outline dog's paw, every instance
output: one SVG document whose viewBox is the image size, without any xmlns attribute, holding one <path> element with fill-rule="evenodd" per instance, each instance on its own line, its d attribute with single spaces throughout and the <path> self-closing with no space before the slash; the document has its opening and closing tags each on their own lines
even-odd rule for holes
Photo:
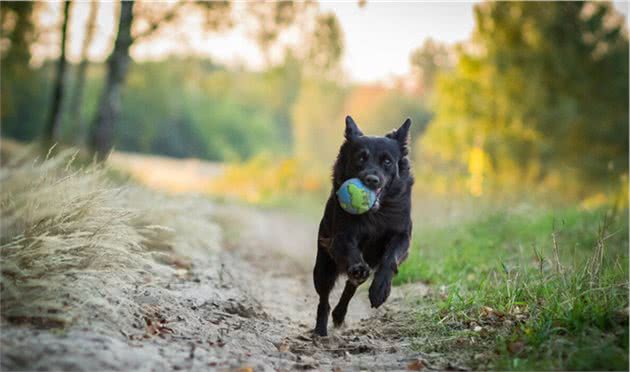
<svg viewBox="0 0 630 372">
<path fill-rule="evenodd" d="M 377 308 L 385 302 L 389 296 L 391 291 L 391 278 L 386 275 L 376 275 L 369 289 L 369 297 L 372 308 Z"/>
<path fill-rule="evenodd" d="M 359 285 L 366 281 L 370 274 L 370 269 L 368 265 L 362 262 L 350 265 L 347 271 L 348 277 L 355 285 Z"/>
<path fill-rule="evenodd" d="M 316 326 L 311 332 L 314 337 L 327 337 L 328 335 L 327 328 L 325 327 L 318 327 Z"/>
<path fill-rule="evenodd" d="M 339 307 L 336 307 L 332 312 L 332 317 L 334 326 L 337 328 L 341 327 L 344 323 L 345 316 L 347 311 L 347 309 L 343 309 Z"/>
</svg>

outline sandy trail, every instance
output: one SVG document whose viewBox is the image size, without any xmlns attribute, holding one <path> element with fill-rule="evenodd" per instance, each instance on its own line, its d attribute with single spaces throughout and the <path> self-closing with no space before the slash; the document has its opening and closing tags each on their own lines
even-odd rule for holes
<svg viewBox="0 0 630 372">
<path fill-rule="evenodd" d="M 408 295 L 422 296 L 428 289 L 420 284 L 403 288 L 395 288 L 387 305 L 377 310 L 371 309 L 367 295 L 367 284 L 362 287 L 350 304 L 345 326 L 338 330 L 329 325 L 329 337 L 322 338 L 311 335 L 317 303 L 317 297 L 313 287 L 311 273 L 315 255 L 315 241 L 317 224 L 276 212 L 263 212 L 230 208 L 224 211 L 228 214 L 248 215 L 244 220 L 249 225 L 240 230 L 251 236 L 239 236 L 240 244 L 233 245 L 233 250 L 252 266 L 251 276 L 248 280 L 250 287 L 256 289 L 256 297 L 265 311 L 272 316 L 285 331 L 284 337 L 276 342 L 280 349 L 295 354 L 299 360 L 306 361 L 303 366 L 327 370 L 338 368 L 342 370 L 402 370 L 420 356 L 410 350 L 401 332 L 408 315 L 400 310 Z M 331 297 L 331 304 L 335 304 L 341 293 L 344 281 L 340 278 Z"/>
<path fill-rule="evenodd" d="M 171 273 L 148 278 L 145 284 L 130 283 L 128 287 L 105 290 L 103 295 L 131 299 L 139 310 L 128 315 L 121 304 L 120 314 L 102 317 L 97 310 L 86 306 L 82 317 L 63 329 L 3 322 L 0 338 L 2 370 L 143 370 L 150 371 L 173 370 L 329 370 L 404 370 L 421 355 L 411 351 L 402 331 L 407 326 L 408 316 L 404 309 L 407 295 L 420 296 L 428 289 L 420 285 L 394 289 L 388 303 L 378 310 L 370 309 L 367 297 L 367 284 L 360 289 L 350 305 L 345 327 L 331 330 L 327 338 L 312 337 L 311 330 L 313 325 L 317 298 L 311 282 L 311 271 L 315 254 L 316 223 L 282 213 L 232 206 L 217 206 L 202 198 L 194 200 L 195 207 L 207 210 L 207 215 L 223 230 L 222 249 L 211 251 L 190 251 L 170 262 Z M 338 298 L 343 283 L 340 279 L 331 302 Z"/>
</svg>

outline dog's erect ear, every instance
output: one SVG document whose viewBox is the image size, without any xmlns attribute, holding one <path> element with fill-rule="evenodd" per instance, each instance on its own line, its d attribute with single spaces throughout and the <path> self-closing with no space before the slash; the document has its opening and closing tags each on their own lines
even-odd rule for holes
<svg viewBox="0 0 630 372">
<path fill-rule="evenodd" d="M 364 136 L 362 132 L 354 121 L 351 116 L 346 116 L 345 123 L 346 124 L 345 131 L 345 138 L 348 140 L 352 140 L 360 136 Z"/>
<path fill-rule="evenodd" d="M 403 124 L 398 129 L 393 131 L 386 135 L 386 137 L 393 139 L 399 142 L 403 151 L 403 155 L 406 155 L 408 151 L 409 134 L 409 130 L 411 125 L 411 119 L 407 118 Z"/>
</svg>

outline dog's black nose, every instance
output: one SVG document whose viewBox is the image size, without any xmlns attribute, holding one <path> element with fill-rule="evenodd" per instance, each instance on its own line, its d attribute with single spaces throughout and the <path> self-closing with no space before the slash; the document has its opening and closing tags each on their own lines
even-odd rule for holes
<svg viewBox="0 0 630 372">
<path fill-rule="evenodd" d="M 367 187 L 372 189 L 376 189 L 378 188 L 380 184 L 380 178 L 374 175 L 368 175 L 364 177 L 364 182 Z"/>
</svg>

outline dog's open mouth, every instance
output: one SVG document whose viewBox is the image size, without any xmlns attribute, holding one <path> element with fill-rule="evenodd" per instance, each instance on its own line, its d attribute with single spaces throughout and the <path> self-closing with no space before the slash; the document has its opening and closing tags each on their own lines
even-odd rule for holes
<svg viewBox="0 0 630 372">
<path fill-rule="evenodd" d="M 380 199 L 380 196 L 384 188 L 382 187 L 375 189 L 376 198 L 379 199 Z"/>
<path fill-rule="evenodd" d="M 373 208 L 373 210 L 378 210 L 380 207 L 380 199 L 382 192 L 384 189 L 384 187 L 382 187 L 375 190 L 375 200 Z"/>
</svg>

